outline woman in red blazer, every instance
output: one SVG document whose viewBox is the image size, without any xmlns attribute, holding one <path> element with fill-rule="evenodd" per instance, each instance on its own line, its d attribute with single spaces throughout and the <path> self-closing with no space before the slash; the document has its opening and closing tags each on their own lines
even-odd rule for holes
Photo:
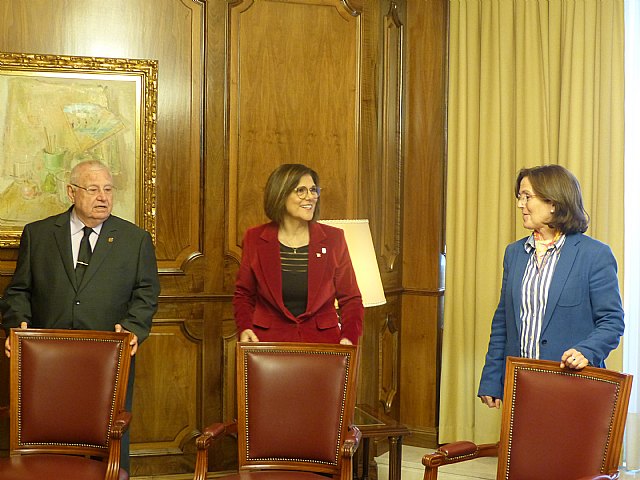
<svg viewBox="0 0 640 480">
<path fill-rule="evenodd" d="M 235 318 L 241 342 L 274 341 L 356 344 L 361 334 L 364 309 L 342 229 L 318 223 L 320 191 L 318 174 L 313 170 L 301 164 L 284 164 L 271 173 L 266 185 L 264 195 L 264 211 L 272 222 L 248 229 L 244 237 L 242 258 L 237 278 L 233 302 Z M 340 317 L 334 307 L 337 299 Z"/>
</svg>

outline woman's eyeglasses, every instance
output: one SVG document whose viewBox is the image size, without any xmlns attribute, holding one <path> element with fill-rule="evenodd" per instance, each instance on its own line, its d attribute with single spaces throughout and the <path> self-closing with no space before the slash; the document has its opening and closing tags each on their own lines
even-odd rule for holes
<svg viewBox="0 0 640 480">
<path fill-rule="evenodd" d="M 528 204 L 529 200 L 532 198 L 537 197 L 537 195 L 525 193 L 521 193 L 516 196 L 516 201 L 517 205 L 519 205 L 524 204 L 524 205 Z"/>
<path fill-rule="evenodd" d="M 294 189 L 294 190 L 297 195 L 300 199 L 305 199 L 309 193 L 312 197 L 317 198 L 319 197 L 321 192 L 321 187 L 313 186 L 309 188 L 305 186 L 300 186 Z"/>
</svg>

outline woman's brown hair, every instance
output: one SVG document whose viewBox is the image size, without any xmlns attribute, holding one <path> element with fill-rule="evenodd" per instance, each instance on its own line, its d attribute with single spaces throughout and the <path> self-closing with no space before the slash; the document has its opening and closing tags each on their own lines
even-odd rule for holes
<svg viewBox="0 0 640 480">
<path fill-rule="evenodd" d="M 319 187 L 319 176 L 313 169 L 301 164 L 283 164 L 274 170 L 270 175 L 267 181 L 264 192 L 264 210 L 267 217 L 278 224 L 282 223 L 286 209 L 286 202 L 287 198 L 298 185 L 301 178 L 305 175 L 310 175 L 314 181 L 315 185 Z M 319 217 L 320 209 L 320 198 L 318 196 L 312 220 L 313 222 Z"/>
<path fill-rule="evenodd" d="M 580 185 L 576 177 L 567 169 L 559 165 L 552 164 L 520 169 L 515 184 L 515 194 L 517 199 L 520 192 L 520 185 L 523 178 L 527 177 L 535 193 L 540 199 L 553 204 L 554 208 L 549 226 L 557 229 L 564 234 L 583 233 L 587 230 L 590 218 L 584 208 Z"/>
</svg>

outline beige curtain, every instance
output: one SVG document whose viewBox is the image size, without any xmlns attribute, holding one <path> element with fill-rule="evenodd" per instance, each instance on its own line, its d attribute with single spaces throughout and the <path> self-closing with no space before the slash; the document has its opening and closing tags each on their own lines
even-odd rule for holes
<svg viewBox="0 0 640 480">
<path fill-rule="evenodd" d="M 476 395 L 488 343 L 491 320 L 499 297 L 504 249 L 508 244 L 526 235 L 513 195 L 513 183 L 519 168 L 554 162 L 567 167 L 579 178 L 592 223 L 587 233 L 611 245 L 621 267 L 623 250 L 624 5 L 622 0 L 450 0 L 449 102 L 446 237 L 447 259 L 439 433 L 440 443 L 464 439 L 485 443 L 499 440 L 499 412 L 482 405 Z M 620 356 L 616 351 L 609 360 L 609 366 L 621 368 Z"/>
</svg>

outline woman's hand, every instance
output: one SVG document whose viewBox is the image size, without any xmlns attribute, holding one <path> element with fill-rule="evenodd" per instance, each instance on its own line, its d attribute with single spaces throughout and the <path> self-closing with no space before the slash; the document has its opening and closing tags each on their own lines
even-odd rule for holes
<svg viewBox="0 0 640 480">
<path fill-rule="evenodd" d="M 242 331 L 240 335 L 240 342 L 259 342 L 259 340 L 255 333 L 251 329 L 247 329 L 243 331 Z"/>
<path fill-rule="evenodd" d="M 561 359 L 560 368 L 566 368 L 580 370 L 587 366 L 589 362 L 580 352 L 573 348 L 564 352 Z"/>
<path fill-rule="evenodd" d="M 348 338 L 344 337 L 342 338 L 341 338 L 339 343 L 342 345 L 353 345 L 353 344 Z"/>
<path fill-rule="evenodd" d="M 490 408 L 495 408 L 499 409 L 500 408 L 502 403 L 501 399 L 486 395 L 482 396 L 480 396 L 481 401 L 485 404 Z"/>
</svg>

